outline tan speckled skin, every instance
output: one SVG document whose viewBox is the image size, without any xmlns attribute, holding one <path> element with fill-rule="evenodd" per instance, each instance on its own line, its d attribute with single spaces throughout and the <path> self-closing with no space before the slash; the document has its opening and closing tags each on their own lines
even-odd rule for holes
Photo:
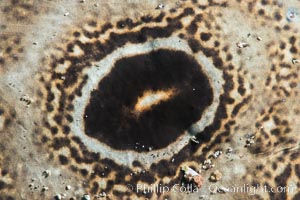
<svg viewBox="0 0 300 200">
<path fill-rule="evenodd" d="M 57 193 L 65 193 L 68 199 L 81 199 L 83 194 L 89 194 L 93 200 L 100 192 L 106 192 L 106 199 L 200 199 L 267 199 L 280 200 L 289 199 L 296 200 L 300 199 L 300 194 L 297 190 L 300 186 L 299 119 L 300 110 L 299 103 L 299 64 L 291 61 L 300 57 L 299 21 L 289 22 L 286 18 L 287 10 L 292 7 L 300 9 L 300 1 L 252 0 L 163 1 L 165 8 L 156 9 L 160 2 L 147 0 L 101 1 L 33 1 L 1 0 L 0 5 L 0 199 L 52 199 Z M 215 94 L 216 110 L 207 116 L 208 120 L 195 130 L 195 134 L 199 143 L 174 141 L 170 147 L 159 150 L 150 159 L 141 152 L 137 154 L 138 162 L 125 163 L 126 159 L 131 160 L 134 156 L 134 150 L 114 151 L 87 145 L 75 133 L 74 127 L 80 127 L 84 121 L 84 116 L 79 117 L 76 113 L 79 107 L 88 103 L 74 104 L 75 100 L 86 94 L 83 90 L 94 84 L 90 82 L 96 74 L 86 74 L 94 68 L 104 68 L 96 64 L 102 61 L 106 66 L 115 61 L 111 56 L 117 51 L 127 53 L 129 48 L 147 43 L 172 47 L 173 40 L 167 41 L 168 38 L 176 38 L 176 47 L 199 59 L 204 67 Z M 180 168 L 187 165 L 197 170 L 201 168 L 203 162 L 219 149 L 224 153 L 220 157 L 211 159 L 215 168 L 201 171 L 204 181 L 203 187 L 195 193 L 173 192 L 162 194 L 154 192 L 146 194 L 137 191 L 137 185 L 145 184 L 149 186 L 158 184 L 170 187 L 180 183 L 182 176 Z M 227 187 L 244 185 L 267 186 L 268 191 L 282 187 L 290 188 L 289 192 L 259 192 L 254 195 L 246 192 L 211 193 L 212 185 Z M 216 183 L 209 182 L 209 177 L 217 169 L 223 174 L 221 180 Z M 254 143 L 245 148 L 248 135 L 254 135 Z M 41 173 L 45 170 L 50 170 L 52 175 L 45 179 Z M 250 45 L 244 48 L 237 47 L 237 42 L 244 42 Z M 229 147 L 233 149 L 230 155 L 224 154 Z M 42 186 L 46 186 L 50 189 L 42 193 Z M 149 47 L 141 46 L 131 49 L 144 49 Z M 65 190 L 66 185 L 72 185 L 71 190 Z"/>
</svg>

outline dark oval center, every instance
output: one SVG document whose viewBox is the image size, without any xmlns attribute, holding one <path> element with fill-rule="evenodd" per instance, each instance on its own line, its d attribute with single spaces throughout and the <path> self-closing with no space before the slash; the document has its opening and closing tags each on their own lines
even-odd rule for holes
<svg viewBox="0 0 300 200">
<path fill-rule="evenodd" d="M 93 91 L 89 102 L 85 110 L 85 133 L 89 136 L 97 139 L 115 149 L 122 150 L 127 150 L 146 151 L 150 147 L 153 149 L 160 149 L 165 147 L 172 143 L 194 123 L 200 119 L 203 112 L 212 102 L 213 98 L 213 92 L 208 79 L 195 59 L 191 56 L 182 51 L 174 51 L 163 49 L 148 53 L 124 58 L 117 61 L 110 73 L 99 82 L 97 90 Z"/>
</svg>

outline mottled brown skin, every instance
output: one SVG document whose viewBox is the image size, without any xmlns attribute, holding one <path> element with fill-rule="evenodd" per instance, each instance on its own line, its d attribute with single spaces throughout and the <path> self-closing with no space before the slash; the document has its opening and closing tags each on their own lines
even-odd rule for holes
<svg viewBox="0 0 300 200">
<path fill-rule="evenodd" d="M 107 195 L 106 199 L 199 199 L 199 195 L 207 195 L 211 199 L 249 199 L 296 200 L 300 199 L 300 194 L 297 190 L 291 193 L 279 192 L 250 195 L 245 193 L 210 194 L 208 177 L 217 168 L 225 177 L 218 183 L 225 185 L 258 184 L 269 187 L 300 187 L 299 119 L 299 63 L 293 63 L 292 58 L 300 59 L 299 50 L 300 43 L 298 23 L 289 23 L 285 17 L 287 6 L 275 0 L 224 1 L 220 0 L 196 1 L 165 2 L 168 6 L 161 10 L 155 8 L 151 2 L 127 2 L 117 5 L 109 1 L 98 7 L 88 1 L 84 3 L 74 2 L 70 6 L 71 20 L 62 22 L 66 25 L 52 28 L 59 33 L 54 40 L 39 39 L 39 35 L 47 34 L 47 29 L 43 30 L 43 24 L 53 22 L 49 16 L 60 14 L 57 19 L 69 17 L 56 10 L 67 2 L 58 2 L 52 4 L 45 2 L 7 0 L 0 3 L 1 13 L 0 30 L 0 74 L 2 78 L 0 88 L 0 129 L 1 136 L 0 149 L 0 199 L 52 199 L 56 193 L 64 192 L 64 184 L 74 185 L 75 189 L 67 192 L 67 199 L 79 199 L 86 192 L 92 197 L 104 191 Z M 82 90 L 90 78 L 85 71 L 97 67 L 96 64 L 114 51 L 129 46 L 175 36 L 187 42 L 190 54 L 195 57 L 201 52 L 222 75 L 223 82 L 216 113 L 212 117 L 212 122 L 201 131 L 196 133 L 197 143 L 189 142 L 169 159 L 162 157 L 148 167 L 138 161 L 131 162 L 130 166 L 124 165 L 114 157 L 110 158 L 88 147 L 74 132 L 69 124 L 75 122 L 74 115 L 77 108 L 74 104 L 75 99 L 82 96 Z M 180 183 L 182 176 L 181 167 L 187 165 L 197 170 L 205 160 L 218 150 L 225 152 L 228 147 L 233 147 L 233 156 L 229 159 L 222 155 L 213 161 L 216 168 L 202 171 L 205 182 L 201 192 L 190 194 L 181 194 L 138 193 L 127 185 L 135 186 L 139 184 L 160 184 L 170 186 Z M 48 168 L 59 171 L 47 179 L 40 178 L 42 171 Z M 245 147 L 247 135 L 255 135 L 254 144 Z M 235 44 L 242 40 L 248 42 L 249 46 L 239 49 Z M 38 188 L 30 188 L 31 179 L 38 179 Z M 41 192 L 42 185 L 48 185 L 49 191 Z M 40 42 L 33 44 L 34 39 L 32 31 Z M 26 31 L 20 31 L 20 26 L 27 26 Z M 28 99 L 21 98 L 23 94 L 28 94 Z M 34 44 L 39 47 L 39 51 L 33 49 Z M 207 77 L 211 82 L 216 77 Z M 258 35 L 262 37 L 262 41 L 257 40 Z M 83 123 L 84 115 L 78 122 Z M 167 154 L 166 149 L 160 150 Z M 126 10 L 124 15 L 120 10 Z"/>
</svg>

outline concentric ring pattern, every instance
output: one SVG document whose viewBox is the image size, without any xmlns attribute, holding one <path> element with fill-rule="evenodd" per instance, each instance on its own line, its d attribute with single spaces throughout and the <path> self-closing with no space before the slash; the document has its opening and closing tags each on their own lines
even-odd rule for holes
<svg viewBox="0 0 300 200">
<path fill-rule="evenodd" d="M 299 126 L 297 122 L 300 113 L 298 91 L 299 49 L 298 22 L 289 20 L 290 4 L 274 0 L 250 1 L 224 1 L 220 0 L 196 1 L 187 0 L 154 5 L 149 1 L 116 3 L 112 1 L 96 3 L 83 2 L 70 3 L 70 11 L 64 10 L 61 25 L 55 17 L 60 11 L 56 6 L 45 3 L 36 3 L 44 9 L 38 9 L 29 3 L 13 1 L 3 6 L 2 14 L 8 13 L 2 26 L 7 36 L 16 17 L 24 8 L 28 13 L 16 20 L 31 27 L 28 31 L 0 41 L 3 46 L 10 45 L 0 55 L 0 63 L 2 80 L 0 104 L 0 130 L 7 142 L 1 142 L 0 166 L 2 174 L 0 178 L 0 199 L 28 199 L 31 193 L 33 199 L 48 199 L 64 191 L 70 199 L 81 198 L 84 193 L 95 199 L 102 197 L 109 199 L 196 199 L 200 198 L 217 199 L 300 199 L 300 193 L 295 190 L 282 192 L 234 193 L 215 193 L 211 191 L 212 183 L 220 187 L 241 186 L 275 188 L 298 188 L 300 183 Z M 182 183 L 183 175 L 181 169 L 185 165 L 201 173 L 205 180 L 200 191 L 178 192 L 142 191 L 141 186 L 149 188 L 157 186 L 171 188 Z M 48 31 L 40 28 L 46 23 L 52 24 L 55 34 L 51 40 L 43 35 Z M 211 183 L 211 174 L 217 170 L 222 172 L 222 179 Z M 47 179 L 41 178 L 39 174 L 48 168 L 54 173 Z M 36 184 L 42 188 L 25 189 L 20 183 L 24 181 L 32 186 Z M 75 188 L 65 192 L 67 182 Z M 75 13 L 89 13 L 80 19 Z M 17 157 L 16 162 L 11 158 L 13 154 Z M 8 95 L 9 87 L 13 92 Z"/>
</svg>

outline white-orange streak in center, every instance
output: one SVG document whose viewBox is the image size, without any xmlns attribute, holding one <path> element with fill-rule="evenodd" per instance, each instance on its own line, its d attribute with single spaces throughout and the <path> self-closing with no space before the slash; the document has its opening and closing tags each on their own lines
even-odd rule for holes
<svg viewBox="0 0 300 200">
<path fill-rule="evenodd" d="M 162 90 L 156 91 L 149 90 L 144 92 L 144 93 L 140 98 L 139 96 L 136 104 L 134 108 L 134 112 L 136 113 L 140 113 L 151 109 L 151 107 L 158 104 L 163 101 L 165 101 L 176 95 L 176 93 L 175 89 L 170 89 L 166 90 Z"/>
</svg>

